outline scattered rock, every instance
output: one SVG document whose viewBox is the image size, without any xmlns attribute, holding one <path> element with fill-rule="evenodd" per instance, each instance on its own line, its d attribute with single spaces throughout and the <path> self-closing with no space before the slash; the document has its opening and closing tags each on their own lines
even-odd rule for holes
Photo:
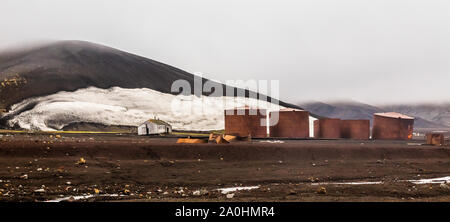
<svg viewBox="0 0 450 222">
<path fill-rule="evenodd" d="M 169 167 L 174 165 L 174 161 L 161 161 L 160 164 L 161 165 L 165 167 Z"/>
<path fill-rule="evenodd" d="M 193 194 L 195 196 L 200 196 L 208 194 L 208 191 L 205 189 L 201 189 L 199 190 L 193 191 L 192 195 Z"/>
<path fill-rule="evenodd" d="M 443 183 L 441 185 L 440 183 L 440 188 L 448 190 L 450 190 L 450 186 L 446 185 L 448 184 Z"/>
<path fill-rule="evenodd" d="M 45 191 L 45 189 L 41 188 L 42 189 L 37 189 L 33 191 L 36 193 L 44 193 Z"/>
<path fill-rule="evenodd" d="M 233 198 L 235 194 L 233 193 L 229 193 L 231 194 L 227 194 L 226 197 L 228 199 L 232 199 Z"/>
<path fill-rule="evenodd" d="M 86 164 L 86 161 L 82 156 L 77 162 L 76 164 L 81 165 Z"/>
<path fill-rule="evenodd" d="M 179 190 L 175 190 L 174 193 L 179 194 L 183 194 L 184 193 L 184 189 L 183 188 L 179 188 Z"/>
<path fill-rule="evenodd" d="M 315 192 L 318 194 L 326 194 L 327 192 L 325 187 L 321 187 Z"/>
<path fill-rule="evenodd" d="M 19 177 L 22 179 L 26 179 L 24 180 L 28 179 L 28 175 L 26 174 L 23 175 Z"/>
</svg>

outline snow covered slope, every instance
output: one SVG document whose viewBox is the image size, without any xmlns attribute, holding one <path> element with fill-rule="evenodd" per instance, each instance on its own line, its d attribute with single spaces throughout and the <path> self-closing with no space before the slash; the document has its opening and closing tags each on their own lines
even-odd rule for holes
<svg viewBox="0 0 450 222">
<path fill-rule="evenodd" d="M 12 106 L 10 111 L 4 117 L 8 118 L 7 125 L 11 126 L 17 126 L 21 128 L 47 131 L 58 130 L 71 123 L 80 122 L 88 122 L 109 125 L 121 125 L 136 126 L 150 118 L 158 118 L 171 123 L 174 129 L 183 130 L 213 130 L 224 129 L 224 109 L 247 106 L 264 108 L 268 110 L 276 110 L 284 107 L 260 100 L 236 97 L 210 97 L 206 96 L 198 97 L 193 95 L 187 96 L 177 96 L 146 88 L 130 89 L 115 87 L 104 89 L 90 87 L 70 92 L 63 91 L 52 95 L 30 98 Z M 311 120 L 316 119 L 311 116 Z"/>
</svg>

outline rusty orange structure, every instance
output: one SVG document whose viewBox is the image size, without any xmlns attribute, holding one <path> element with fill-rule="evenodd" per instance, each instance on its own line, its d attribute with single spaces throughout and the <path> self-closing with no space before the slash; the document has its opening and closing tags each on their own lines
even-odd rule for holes
<svg viewBox="0 0 450 222">
<path fill-rule="evenodd" d="M 309 112 L 307 111 L 296 109 L 281 109 L 278 111 L 274 111 L 269 114 L 271 118 L 274 115 L 278 115 L 278 122 L 276 125 L 270 126 L 270 136 L 273 137 L 296 138 L 309 138 Z"/>
<path fill-rule="evenodd" d="M 203 139 L 189 138 L 179 138 L 176 143 L 208 143 L 208 140 Z"/>
<path fill-rule="evenodd" d="M 370 138 L 370 120 L 341 120 L 340 124 L 341 130 L 341 138 L 352 139 L 363 139 L 365 140 Z"/>
<path fill-rule="evenodd" d="M 445 144 L 445 138 L 443 133 L 427 133 L 426 135 L 427 141 L 427 145 L 441 146 Z"/>
<path fill-rule="evenodd" d="M 314 121 L 314 138 L 323 139 L 336 139 L 341 138 L 341 127 L 340 125 L 341 121 L 340 119 L 326 118 L 322 118 L 324 119 L 319 119 Z"/>
<path fill-rule="evenodd" d="M 267 126 L 263 125 L 261 121 L 266 121 L 266 109 L 261 109 L 245 107 L 241 108 L 237 108 L 232 110 L 224 110 L 225 118 L 225 134 L 230 135 L 241 137 L 247 137 L 249 136 L 253 138 L 263 138 L 267 137 Z"/>
<path fill-rule="evenodd" d="M 386 113 L 376 113 L 374 114 L 372 134 L 372 139 L 408 140 L 412 139 L 413 134 L 414 118 L 403 114 L 392 112 Z"/>
</svg>

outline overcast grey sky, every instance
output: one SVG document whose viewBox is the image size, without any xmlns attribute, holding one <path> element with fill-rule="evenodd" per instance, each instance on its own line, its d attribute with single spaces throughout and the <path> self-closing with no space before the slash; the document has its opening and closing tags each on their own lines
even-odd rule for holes
<svg viewBox="0 0 450 222">
<path fill-rule="evenodd" d="M 163 62 L 194 73 L 201 72 L 206 77 L 220 80 L 235 79 L 279 79 L 281 88 L 280 98 L 292 102 L 314 100 L 348 99 L 375 104 L 401 102 L 450 101 L 450 0 L 312 0 L 308 1 L 294 0 L 224 0 L 220 1 L 208 0 L 115 1 L 51 0 L 0 0 L 0 48 L 42 40 L 84 40 L 106 45 Z"/>
</svg>

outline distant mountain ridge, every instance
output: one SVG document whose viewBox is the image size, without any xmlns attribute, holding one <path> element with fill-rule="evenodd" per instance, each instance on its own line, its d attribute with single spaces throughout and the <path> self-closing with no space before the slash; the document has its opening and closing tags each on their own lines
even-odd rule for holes
<svg viewBox="0 0 450 222">
<path fill-rule="evenodd" d="M 395 105 L 383 106 L 383 108 L 397 112 L 404 113 L 414 116 L 418 116 L 429 121 L 443 124 L 450 127 L 450 103 L 446 104 L 438 104 L 440 105 L 432 104 L 410 105 Z"/>
<path fill-rule="evenodd" d="M 422 105 L 407 105 L 385 106 L 375 106 L 358 102 L 346 101 L 339 102 L 332 102 L 328 103 L 318 102 L 314 102 L 300 103 L 298 104 L 307 110 L 323 117 L 347 119 L 370 119 L 372 125 L 373 114 L 380 112 L 390 112 L 390 111 L 402 113 L 416 118 L 415 123 L 416 128 L 450 129 L 450 105 L 430 105 L 426 104 Z"/>
</svg>

